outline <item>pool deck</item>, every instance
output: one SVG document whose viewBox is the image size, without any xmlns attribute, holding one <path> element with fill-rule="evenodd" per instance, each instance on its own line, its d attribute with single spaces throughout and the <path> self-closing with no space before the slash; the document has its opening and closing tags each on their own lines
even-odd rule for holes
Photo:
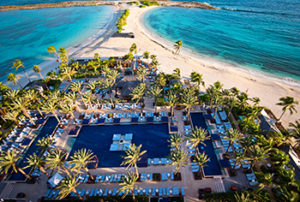
<svg viewBox="0 0 300 202">
<path fill-rule="evenodd" d="M 212 178 L 205 178 L 201 180 L 195 180 L 192 171 L 189 159 L 189 164 L 180 170 L 182 177 L 182 181 L 173 181 L 169 180 L 165 181 L 145 181 L 136 183 L 140 187 L 148 188 L 171 187 L 176 186 L 185 188 L 185 201 L 199 201 L 198 196 L 198 189 L 203 188 L 210 187 L 213 192 L 223 192 L 228 191 L 232 185 L 236 185 L 239 188 L 243 189 L 248 188 L 249 184 L 245 176 L 242 171 L 238 171 L 236 177 L 229 177 L 229 175 L 219 176 Z M 12 182 L 4 188 L 0 197 L 16 198 L 17 193 L 22 192 L 26 193 L 26 200 L 36 201 L 47 192 L 47 187 L 46 183 L 47 179 L 42 173 L 38 183 L 32 184 L 16 183 Z M 175 170 L 173 166 L 149 166 L 147 167 L 138 169 L 140 173 L 151 173 L 174 172 Z M 68 134 L 71 129 L 74 128 L 74 123 L 72 119 L 66 127 L 65 127 L 61 137 L 57 143 L 57 148 L 64 149 L 70 136 Z M 99 168 L 90 170 L 91 174 L 95 175 L 99 174 L 126 173 L 127 170 L 123 167 L 118 167 L 116 168 Z M 81 184 L 77 187 L 81 189 L 100 188 L 104 187 L 107 188 L 117 188 L 119 187 L 118 183 L 98 183 L 94 184 Z M 179 134 L 184 135 L 185 133 L 182 115 L 183 110 L 174 110 L 174 114 L 177 120 L 176 122 Z M 154 112 L 153 103 L 152 99 L 147 98 L 145 102 L 144 112 Z M 105 113 L 107 110 L 83 110 L 82 108 L 74 114 L 77 119 L 82 111 L 89 113 L 96 112 Z M 116 113 L 125 112 L 124 110 L 109 110 L 108 113 Z M 200 106 L 196 106 L 191 112 L 201 112 Z M 158 109 L 158 111 L 169 111 L 169 108 L 163 107 Z M 183 143 L 184 150 L 189 151 L 185 143 Z M 135 111 L 140 111 L 140 109 L 136 109 Z"/>
</svg>

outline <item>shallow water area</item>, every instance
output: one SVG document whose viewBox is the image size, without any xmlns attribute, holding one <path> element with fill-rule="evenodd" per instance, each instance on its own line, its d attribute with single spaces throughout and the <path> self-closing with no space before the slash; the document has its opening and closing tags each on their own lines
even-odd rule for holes
<svg viewBox="0 0 300 202">
<path fill-rule="evenodd" d="M 31 69 L 33 65 L 38 64 L 51 57 L 47 52 L 47 48 L 51 45 L 54 45 L 58 50 L 61 46 L 67 48 L 83 41 L 105 27 L 110 18 L 114 10 L 112 6 L 100 6 L 96 7 L 81 7 L 55 8 L 31 10 L 20 10 L 0 12 L 0 21 L 2 22 L 0 25 L 0 66 L 1 70 L 0 75 L 0 81 L 6 81 L 7 74 L 11 72 L 16 73 L 11 67 L 14 59 L 21 59 L 24 64 L 26 69 Z"/>
</svg>

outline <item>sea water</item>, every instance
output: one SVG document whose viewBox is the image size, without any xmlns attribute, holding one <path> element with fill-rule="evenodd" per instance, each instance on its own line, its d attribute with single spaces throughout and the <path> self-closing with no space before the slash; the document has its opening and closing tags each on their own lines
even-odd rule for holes
<svg viewBox="0 0 300 202">
<path fill-rule="evenodd" d="M 21 59 L 25 66 L 25 69 L 31 69 L 33 65 L 41 63 L 46 59 L 51 56 L 47 53 L 47 49 L 50 45 L 54 45 L 58 50 L 61 46 L 67 48 L 83 41 L 105 27 L 114 11 L 113 6 L 98 6 L 96 7 L 79 7 L 57 8 L 52 8 L 32 10 L 20 10 L 0 12 L 0 81 L 6 81 L 8 73 L 15 72 L 12 68 L 12 64 L 15 59 Z"/>
<path fill-rule="evenodd" d="M 262 0 L 258 1 L 248 0 L 208 0 L 207 2 L 221 9 L 215 10 L 192 9 L 173 7 L 163 7 L 152 10 L 145 14 L 143 21 L 149 30 L 173 42 L 179 40 L 183 40 L 183 47 L 188 48 L 195 52 L 203 55 L 207 55 L 216 59 L 233 63 L 252 68 L 275 76 L 293 78 L 291 79 L 300 80 L 300 0 Z"/>
</svg>

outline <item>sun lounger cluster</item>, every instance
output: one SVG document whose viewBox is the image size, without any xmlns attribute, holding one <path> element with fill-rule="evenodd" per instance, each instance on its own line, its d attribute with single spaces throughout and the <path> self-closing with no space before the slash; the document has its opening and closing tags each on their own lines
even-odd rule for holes
<svg viewBox="0 0 300 202">
<path fill-rule="evenodd" d="M 157 165 L 166 165 L 171 163 L 171 160 L 166 158 L 148 158 L 147 165 L 148 163 L 148 166 L 152 165 L 156 166 Z"/>
<path fill-rule="evenodd" d="M 6 151 L 14 149 L 17 153 L 22 153 L 25 149 L 29 145 L 33 138 L 33 135 L 31 134 L 31 130 L 29 127 L 21 128 L 15 127 L 11 133 L 4 139 L 3 140 L 1 145 L 0 146 L 0 152 Z"/>
<path fill-rule="evenodd" d="M 231 167 L 232 168 L 234 169 L 240 169 L 241 167 L 242 164 L 242 167 L 242 168 L 247 169 L 247 170 L 251 168 L 251 165 L 249 161 L 248 160 L 244 160 L 241 164 L 241 166 L 240 164 L 236 164 L 236 166 L 235 163 L 235 159 L 231 159 L 229 160 Z M 234 167 L 234 166 L 235 164 L 235 168 Z"/>
<path fill-rule="evenodd" d="M 253 186 L 258 185 L 258 180 L 257 182 L 256 177 L 254 173 L 252 172 L 253 173 L 246 174 L 246 176 L 248 180 L 250 185 Z"/>
<path fill-rule="evenodd" d="M 133 134 L 131 133 L 127 133 L 123 135 L 119 134 L 114 134 L 113 137 L 112 141 L 113 141 L 110 147 L 110 151 L 124 151 L 128 149 L 131 144 L 133 138 Z"/>
<path fill-rule="evenodd" d="M 79 117 L 79 119 L 75 119 L 77 125 L 84 124 L 82 125 L 95 124 L 107 124 L 105 123 L 112 124 L 119 124 L 122 118 L 123 119 L 131 119 L 131 123 L 145 122 L 149 123 L 160 122 L 168 122 L 167 112 L 159 112 L 157 117 L 153 112 L 148 112 L 142 113 L 138 112 L 124 113 L 86 113 L 82 112 Z"/>
<path fill-rule="evenodd" d="M 154 197 L 159 196 L 185 196 L 185 192 L 184 187 L 178 188 L 180 187 L 161 187 L 159 188 L 142 188 L 136 189 L 135 188 L 134 193 L 136 196 L 141 195 L 149 195 Z M 110 189 L 106 188 L 99 188 L 83 189 L 79 189 L 79 188 L 75 190 L 79 193 L 81 197 L 87 196 L 85 197 L 93 197 L 100 196 L 98 197 L 115 196 L 121 196 L 125 193 L 123 192 L 119 192 L 117 188 Z M 49 189 L 44 196 L 44 198 L 51 199 L 55 199 L 57 198 L 59 194 L 59 190 L 51 190 Z M 77 197 L 77 195 L 73 192 L 71 192 L 70 196 L 73 197 Z M 128 193 L 132 195 L 132 192 Z"/>
</svg>

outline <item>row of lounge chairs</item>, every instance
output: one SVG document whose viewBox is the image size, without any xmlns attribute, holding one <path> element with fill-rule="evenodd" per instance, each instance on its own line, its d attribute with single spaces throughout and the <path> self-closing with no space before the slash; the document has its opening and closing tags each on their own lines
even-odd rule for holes
<svg viewBox="0 0 300 202">
<path fill-rule="evenodd" d="M 230 159 L 229 162 L 230 162 L 231 168 L 235 169 L 240 169 L 242 164 L 242 168 L 246 169 L 250 169 L 251 167 L 251 166 L 248 160 L 244 160 L 241 164 L 240 166 L 240 164 L 236 164 L 235 168 L 234 167 L 235 163 L 235 159 Z"/>
<path fill-rule="evenodd" d="M 136 196 L 141 195 L 150 195 L 155 197 L 156 196 L 177 196 L 182 195 L 180 196 L 185 196 L 185 192 L 184 187 L 178 188 L 180 187 L 161 187 L 159 188 L 144 188 L 136 189 L 135 188 L 134 193 Z M 105 188 L 93 188 L 88 190 L 84 189 L 76 189 L 77 193 L 82 197 L 86 196 L 89 197 L 104 196 L 102 197 L 111 196 L 121 196 L 124 194 L 124 190 L 123 192 L 119 192 L 118 188 L 111 189 Z M 60 191 L 58 190 L 51 190 L 49 189 L 44 196 L 45 198 L 50 199 L 54 199 L 58 197 Z M 77 195 L 73 192 L 71 192 L 70 196 L 73 197 L 77 197 Z M 132 192 L 128 193 L 132 195 Z"/>
<path fill-rule="evenodd" d="M 156 166 L 154 165 L 166 165 L 171 163 L 171 160 L 166 158 L 148 158 L 147 165 L 148 163 L 148 166 L 152 165 Z"/>
<path fill-rule="evenodd" d="M 253 186 L 258 185 L 258 180 L 257 182 L 256 177 L 254 173 L 253 172 L 249 174 L 246 174 L 247 179 L 248 179 L 250 185 Z"/>
</svg>

